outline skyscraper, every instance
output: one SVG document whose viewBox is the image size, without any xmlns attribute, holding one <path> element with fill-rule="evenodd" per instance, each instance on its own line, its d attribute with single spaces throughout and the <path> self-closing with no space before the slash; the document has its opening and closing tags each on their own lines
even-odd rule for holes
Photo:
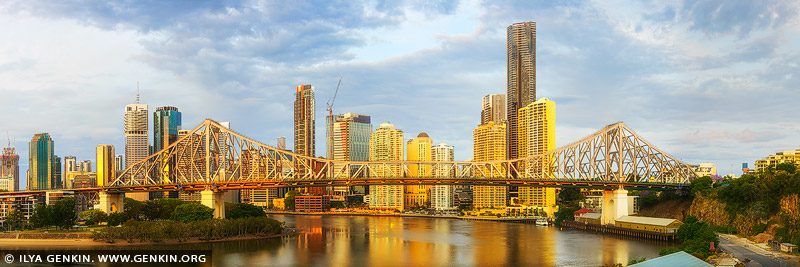
<svg viewBox="0 0 800 267">
<path fill-rule="evenodd" d="M 431 208 L 438 210 L 446 210 L 454 207 L 454 189 L 455 189 L 453 185 L 433 185 L 431 189 Z M 441 144 L 431 147 L 431 161 L 454 161 L 454 147 L 444 143 L 439 143 Z M 445 166 L 441 166 L 437 168 L 434 168 L 433 173 L 435 177 L 448 177 L 455 173 L 455 170 Z"/>
<path fill-rule="evenodd" d="M 555 103 L 546 98 L 542 98 L 520 109 L 518 114 L 519 124 L 518 129 L 520 157 L 527 157 L 546 153 L 555 149 Z M 527 206 L 534 206 L 550 215 L 553 215 L 556 197 L 555 188 L 549 187 L 530 187 L 524 186 L 519 188 L 519 195 L 520 204 Z M 545 177 L 550 177 L 552 164 L 549 157 L 543 157 L 539 160 L 533 161 L 524 161 L 519 167 L 521 172 L 529 174 L 541 174 Z"/>
<path fill-rule="evenodd" d="M 294 107 L 294 152 L 298 154 L 310 157 L 315 157 L 315 107 L 314 86 L 310 85 L 300 85 L 296 87 Z"/>
<path fill-rule="evenodd" d="M 123 155 L 119 155 L 119 154 L 114 157 L 114 167 L 115 171 L 121 171 L 125 170 L 123 158 Z"/>
<path fill-rule="evenodd" d="M 281 150 L 286 150 L 286 137 L 278 137 L 277 140 L 277 148 Z"/>
<path fill-rule="evenodd" d="M 5 189 L 9 191 L 19 191 L 19 155 L 15 152 L 15 148 L 11 146 L 11 142 L 9 140 L 8 146 L 3 149 L 3 153 L 0 157 L 0 177 L 11 177 L 11 184 L 6 188 L 0 188 L 1 189 Z"/>
<path fill-rule="evenodd" d="M 97 146 L 96 151 L 96 162 L 97 166 L 96 181 L 96 186 L 100 187 L 105 186 L 114 181 L 116 177 L 115 158 L 114 159 L 115 154 L 113 145 L 107 144 L 102 144 Z"/>
<path fill-rule="evenodd" d="M 506 146 L 505 142 L 506 130 L 506 124 L 496 124 L 490 121 L 486 124 L 481 125 L 477 128 L 473 130 L 473 153 L 474 161 L 479 162 L 501 160 L 505 159 Z M 506 205 L 506 200 L 507 186 L 474 186 L 474 191 L 473 206 L 476 208 L 504 208 Z M 496 177 L 504 175 L 505 169 L 500 163 L 494 166 L 479 166 L 476 176 Z"/>
<path fill-rule="evenodd" d="M 181 113 L 177 107 L 169 106 L 163 106 L 161 107 L 157 107 L 153 115 L 154 121 L 153 119 L 154 133 L 153 152 L 159 151 L 178 140 L 178 131 L 181 130 Z"/>
<path fill-rule="evenodd" d="M 51 180 L 51 189 L 59 189 L 63 188 L 62 181 L 63 181 L 62 168 L 61 158 L 57 155 L 53 155 L 53 162 L 52 166 L 53 168 Z"/>
<path fill-rule="evenodd" d="M 332 135 L 327 138 L 328 158 L 335 160 L 352 161 L 368 161 L 370 157 L 370 137 L 372 133 L 372 126 L 370 116 L 361 114 L 351 113 L 344 114 L 335 114 L 332 116 L 328 116 L 328 122 L 326 135 Z M 342 176 L 348 177 L 357 171 L 359 167 L 353 166 L 349 169 L 338 172 L 345 165 L 341 163 L 334 163 L 334 171 Z M 347 195 L 349 187 L 345 186 L 336 186 L 332 188 L 334 196 L 342 196 Z M 365 176 L 362 172 L 359 176 Z"/>
<path fill-rule="evenodd" d="M 92 172 L 92 162 L 89 160 L 85 160 L 79 163 L 79 168 L 78 168 L 80 172 Z"/>
<path fill-rule="evenodd" d="M 407 161 L 431 161 L 431 152 L 432 142 L 427 133 L 422 132 L 416 137 L 418 138 L 410 139 L 407 143 Z M 407 185 L 405 188 L 405 207 L 426 207 L 430 206 L 430 185 Z M 431 170 L 431 166 L 423 165 L 409 165 L 407 175 L 410 177 L 428 177 L 432 176 Z"/>
<path fill-rule="evenodd" d="M 149 156 L 148 125 L 148 106 L 145 104 L 140 104 L 130 104 L 126 106 L 124 118 L 125 144 L 125 167 L 126 169 L 143 159 Z M 143 179 L 143 177 L 132 177 L 135 179 Z"/>
<path fill-rule="evenodd" d="M 491 121 L 497 124 L 503 123 L 506 119 L 506 99 L 505 94 L 490 94 L 482 98 L 481 124 L 485 124 Z"/>
<path fill-rule="evenodd" d="M 522 22 L 510 25 L 507 29 L 507 124 L 506 142 L 507 144 L 506 155 L 506 159 L 515 159 L 519 157 L 517 130 L 518 124 L 518 117 L 517 113 L 519 109 L 528 105 L 536 100 L 536 22 Z"/>
<path fill-rule="evenodd" d="M 35 134 L 29 144 L 29 171 L 27 179 L 27 186 L 28 190 L 45 190 L 52 189 L 52 184 L 53 170 L 55 166 L 53 166 L 54 160 L 54 143 L 48 133 L 38 133 L 40 134 Z"/>
<path fill-rule="evenodd" d="M 70 173 L 72 172 L 76 172 L 79 170 L 77 160 L 75 156 L 65 156 L 64 159 L 64 171 L 65 175 Z"/>
<path fill-rule="evenodd" d="M 371 134 L 369 147 L 370 153 L 369 161 L 399 161 L 403 160 L 403 131 L 394 128 L 394 125 L 388 122 L 384 122 Z M 372 185 L 369 189 L 369 205 L 371 208 L 386 209 L 397 209 L 402 211 L 404 209 L 403 192 L 403 186 L 399 185 Z M 373 172 L 377 177 L 401 177 L 402 175 L 400 166 L 372 166 Z"/>
</svg>

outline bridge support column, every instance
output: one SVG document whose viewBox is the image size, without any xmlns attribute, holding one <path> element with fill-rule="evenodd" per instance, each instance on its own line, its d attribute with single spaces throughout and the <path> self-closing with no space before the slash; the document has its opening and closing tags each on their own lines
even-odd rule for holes
<svg viewBox="0 0 800 267">
<path fill-rule="evenodd" d="M 602 205 L 601 224 L 614 224 L 617 219 L 623 216 L 628 216 L 628 191 L 621 186 L 620 185 L 619 189 L 613 190 L 605 190 L 603 193 L 602 201 Z"/>
<path fill-rule="evenodd" d="M 225 209 L 223 197 L 224 192 L 220 191 L 215 191 L 210 189 L 206 189 L 201 192 L 201 204 L 214 209 L 213 216 L 215 218 L 225 218 Z"/>
<path fill-rule="evenodd" d="M 106 191 L 101 191 L 98 193 L 99 203 L 99 209 L 104 212 L 108 214 L 115 213 L 120 213 L 124 211 L 124 198 L 125 194 L 120 192 L 118 193 L 110 193 Z"/>
</svg>

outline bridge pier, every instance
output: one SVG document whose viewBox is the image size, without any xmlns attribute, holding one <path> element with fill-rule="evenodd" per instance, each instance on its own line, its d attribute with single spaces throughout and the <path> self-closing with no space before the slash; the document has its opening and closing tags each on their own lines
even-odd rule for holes
<svg viewBox="0 0 800 267">
<path fill-rule="evenodd" d="M 223 196 L 224 192 L 222 191 L 215 191 L 207 188 L 201 192 L 201 204 L 214 209 L 213 216 L 214 218 L 218 218 L 222 219 L 225 218 L 225 209 Z"/>
<path fill-rule="evenodd" d="M 99 209 L 104 212 L 108 214 L 115 213 L 120 213 L 124 211 L 124 198 L 125 194 L 121 192 L 117 193 L 110 193 L 106 191 L 101 191 L 98 193 L 99 203 Z"/>
<path fill-rule="evenodd" d="M 623 216 L 628 216 L 628 191 L 621 186 L 615 190 L 604 190 L 602 199 L 602 203 L 601 224 L 607 225 L 608 224 L 614 224 L 617 219 Z"/>
</svg>

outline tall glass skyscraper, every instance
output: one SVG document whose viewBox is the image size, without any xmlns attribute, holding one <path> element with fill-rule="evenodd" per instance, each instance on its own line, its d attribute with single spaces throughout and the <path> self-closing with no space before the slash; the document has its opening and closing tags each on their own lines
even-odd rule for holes
<svg viewBox="0 0 800 267">
<path fill-rule="evenodd" d="M 506 159 L 515 159 L 520 157 L 518 149 L 518 138 L 516 129 L 518 128 L 518 117 L 517 113 L 519 109 L 524 107 L 536 100 L 536 22 L 522 22 L 510 25 L 507 29 L 507 109 L 506 154 Z"/>
<path fill-rule="evenodd" d="M 52 188 L 52 182 L 54 166 L 54 143 L 48 133 L 38 133 L 40 134 L 35 134 L 29 144 L 29 170 L 27 180 L 27 186 L 28 190 L 47 190 Z"/>
<path fill-rule="evenodd" d="M 153 153 L 161 150 L 178 140 L 178 131 L 181 130 L 181 113 L 177 107 L 169 106 L 164 106 L 160 107 L 157 107 L 153 119 L 154 132 Z"/>
</svg>

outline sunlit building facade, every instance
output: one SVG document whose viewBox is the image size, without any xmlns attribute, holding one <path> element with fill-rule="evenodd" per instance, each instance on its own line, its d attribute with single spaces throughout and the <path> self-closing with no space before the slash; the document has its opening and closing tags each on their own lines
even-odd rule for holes
<svg viewBox="0 0 800 267">
<path fill-rule="evenodd" d="M 180 131 L 182 122 L 181 113 L 177 107 L 169 106 L 163 106 L 161 107 L 157 107 L 153 115 L 153 126 L 154 132 L 153 141 L 153 152 L 159 151 L 178 140 L 178 131 Z"/>
<path fill-rule="evenodd" d="M 371 117 L 363 114 L 349 113 L 337 114 L 327 116 L 327 126 L 326 137 L 327 157 L 335 160 L 352 161 L 368 161 L 370 156 L 370 139 L 372 132 Z M 346 170 L 340 170 L 345 166 L 340 163 L 334 163 L 334 169 L 338 176 L 351 177 L 359 168 L 354 166 Z M 349 186 L 335 186 L 328 189 L 333 195 L 341 199 L 349 193 Z M 366 175 L 360 174 L 361 178 Z"/>
<path fill-rule="evenodd" d="M 497 124 L 503 123 L 507 119 L 506 114 L 506 94 L 490 94 L 482 98 L 481 124 L 485 124 L 491 121 Z"/>
<path fill-rule="evenodd" d="M 315 97 L 314 86 L 310 85 L 300 85 L 296 87 L 294 107 L 294 153 L 310 157 L 315 157 Z"/>
<path fill-rule="evenodd" d="M 19 156 L 16 152 L 14 147 L 12 147 L 10 141 L 7 147 L 3 148 L 3 152 L 0 156 L 0 177 L 10 177 L 12 183 L 5 188 L 6 190 L 11 191 L 19 191 L 19 187 L 20 183 L 19 178 Z M 2 186 L 0 189 L 4 189 Z"/>
<path fill-rule="evenodd" d="M 54 165 L 54 143 L 48 133 L 38 133 L 40 134 L 35 134 L 29 144 L 29 170 L 27 180 L 27 190 L 44 190 L 53 189 L 52 179 L 55 166 Z"/>
<path fill-rule="evenodd" d="M 427 162 L 431 161 L 431 155 L 432 141 L 426 132 L 421 132 L 417 137 L 408 141 L 406 149 L 406 161 L 422 161 Z M 431 186 L 427 185 L 407 185 L 405 188 L 405 205 L 407 208 L 414 207 L 430 207 L 430 200 Z M 412 177 L 428 177 L 432 176 L 431 169 L 433 167 L 425 165 L 408 165 L 408 171 L 407 176 Z"/>
<path fill-rule="evenodd" d="M 96 179 L 96 185 L 101 187 L 107 185 L 112 182 L 116 179 L 116 174 L 115 161 L 114 159 L 115 155 L 115 151 L 113 145 L 107 144 L 102 144 L 97 146 L 96 151 L 96 162 L 97 166 Z"/>
<path fill-rule="evenodd" d="M 455 206 L 454 198 L 455 192 L 455 187 L 452 185 L 433 185 L 431 188 L 431 208 L 438 210 L 444 210 L 453 209 Z M 454 147 L 445 143 L 441 143 L 438 145 L 431 147 L 431 160 L 434 161 L 446 161 L 444 162 L 454 161 Z M 455 170 L 449 166 L 441 166 L 434 168 L 433 173 L 435 177 L 447 177 L 455 175 Z"/>
<path fill-rule="evenodd" d="M 518 110 L 528 105 L 536 100 L 536 22 L 522 22 L 510 25 L 507 30 L 507 123 L 508 129 L 507 134 L 507 159 L 515 159 L 519 157 L 518 140 L 518 132 L 514 130 L 518 128 Z"/>
<path fill-rule="evenodd" d="M 370 143 L 370 161 L 402 161 L 404 152 L 403 146 L 404 136 L 403 131 L 399 129 L 395 129 L 394 125 L 388 122 L 384 122 L 371 134 Z M 404 210 L 403 186 L 399 185 L 374 185 L 369 187 L 369 207 L 379 209 Z M 379 166 L 374 166 L 374 174 L 378 177 L 402 177 L 402 169 L 398 166 L 385 167 Z"/>
<path fill-rule="evenodd" d="M 517 127 L 519 141 L 518 145 L 519 151 L 518 155 L 522 158 L 544 154 L 555 149 L 555 103 L 546 98 L 542 98 L 522 108 L 518 112 L 518 129 Z M 518 197 L 521 205 L 526 206 L 533 206 L 545 211 L 552 215 L 552 209 L 555 205 L 556 195 L 556 189 L 552 187 L 534 187 L 524 186 L 518 188 Z M 518 167 L 528 175 L 538 174 L 546 178 L 550 177 L 552 164 L 550 158 L 546 156 L 530 161 L 522 161 Z"/>
<path fill-rule="evenodd" d="M 790 163 L 794 163 L 800 170 L 800 149 L 793 151 L 786 151 L 778 152 L 763 159 L 757 160 L 755 166 L 755 171 L 762 171 L 769 167 L 776 168 L 778 164 L 789 162 Z"/>
<path fill-rule="evenodd" d="M 506 124 L 496 124 L 490 121 L 473 130 L 473 151 L 474 161 L 478 162 L 485 161 L 504 160 L 506 157 Z M 506 198 L 507 190 L 506 186 L 474 186 L 473 191 L 473 208 L 504 208 L 506 205 Z M 504 175 L 505 171 L 504 166 L 498 164 L 494 166 L 480 166 L 474 175 L 491 177 Z"/>
</svg>

